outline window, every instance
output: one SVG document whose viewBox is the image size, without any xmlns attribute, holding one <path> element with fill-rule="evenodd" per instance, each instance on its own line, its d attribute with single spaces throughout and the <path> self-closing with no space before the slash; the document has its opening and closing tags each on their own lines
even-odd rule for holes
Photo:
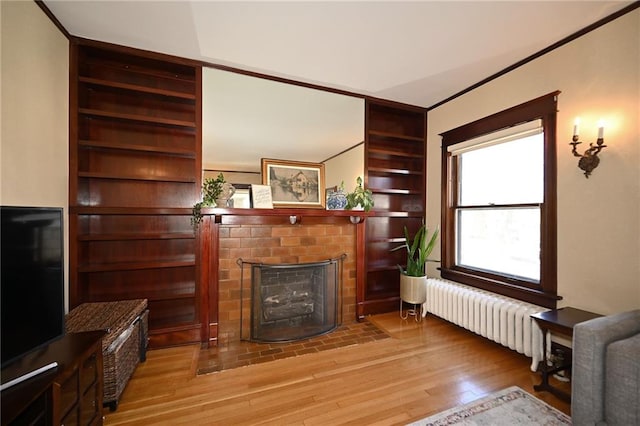
<svg viewBox="0 0 640 426">
<path fill-rule="evenodd" d="M 556 169 L 555 149 L 556 92 L 442 134 L 443 140 L 443 174 L 442 277 L 457 281 L 543 306 L 555 308 L 557 299 L 556 266 Z"/>
</svg>

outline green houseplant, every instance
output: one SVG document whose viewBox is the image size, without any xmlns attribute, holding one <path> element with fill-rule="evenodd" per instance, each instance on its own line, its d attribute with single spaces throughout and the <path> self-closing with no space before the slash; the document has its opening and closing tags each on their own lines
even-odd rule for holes
<svg viewBox="0 0 640 426">
<path fill-rule="evenodd" d="M 192 211 L 191 223 L 195 228 L 201 223 L 202 219 L 201 208 L 215 206 L 218 198 L 219 198 L 223 190 L 223 186 L 226 182 L 222 172 L 215 178 L 208 178 L 203 181 L 202 190 L 202 200 L 194 204 Z"/>
<path fill-rule="evenodd" d="M 393 251 L 405 248 L 407 255 L 407 260 L 406 269 L 398 265 L 401 274 L 414 277 L 418 277 L 425 276 L 425 266 L 428 259 L 435 246 L 439 233 L 439 228 L 435 229 L 430 238 L 428 228 L 423 224 L 416 232 L 413 238 L 410 237 L 407 227 L 404 227 L 405 240 L 403 244 L 392 249 Z"/>
<path fill-rule="evenodd" d="M 357 209 L 360 205 L 362 210 L 369 211 L 374 205 L 373 195 L 371 189 L 365 189 L 363 186 L 362 178 L 358 177 L 356 180 L 356 186 L 353 192 L 351 192 L 346 195 L 347 201 L 346 209 Z"/>
<path fill-rule="evenodd" d="M 401 265 L 397 265 L 400 271 L 400 314 L 403 319 L 406 319 L 409 313 L 415 315 L 416 322 L 421 319 L 422 308 L 409 310 L 407 315 L 403 315 L 403 302 L 405 302 L 416 305 L 424 303 L 426 299 L 426 274 L 425 267 L 429 257 L 435 246 L 439 233 L 439 228 L 435 229 L 429 238 L 428 228 L 423 224 L 416 232 L 412 239 L 406 226 L 404 228 L 405 242 L 401 245 L 391 250 L 405 249 L 407 253 L 407 261 L 405 269 Z"/>
</svg>

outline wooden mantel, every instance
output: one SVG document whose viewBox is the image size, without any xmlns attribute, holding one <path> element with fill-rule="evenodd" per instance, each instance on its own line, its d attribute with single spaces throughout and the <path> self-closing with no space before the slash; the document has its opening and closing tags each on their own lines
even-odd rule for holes
<svg viewBox="0 0 640 426">
<path fill-rule="evenodd" d="M 370 211 L 368 212 L 356 210 L 336 210 L 314 209 L 282 208 L 267 209 L 239 208 L 230 208 L 226 209 L 216 208 L 202 208 L 202 215 L 208 215 L 215 216 L 215 222 L 223 224 L 291 224 L 292 218 L 297 220 L 292 224 L 310 224 L 343 222 L 344 220 L 351 221 L 351 218 L 359 218 L 362 223 L 366 217 L 375 215 L 375 212 Z"/>
</svg>

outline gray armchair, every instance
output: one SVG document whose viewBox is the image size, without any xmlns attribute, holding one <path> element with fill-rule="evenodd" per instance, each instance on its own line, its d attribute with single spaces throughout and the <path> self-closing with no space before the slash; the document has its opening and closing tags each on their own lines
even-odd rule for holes
<svg viewBox="0 0 640 426">
<path fill-rule="evenodd" d="M 572 421 L 574 425 L 640 425 L 640 309 L 598 318 L 578 324 L 574 327 L 573 338 L 572 394 Z"/>
</svg>

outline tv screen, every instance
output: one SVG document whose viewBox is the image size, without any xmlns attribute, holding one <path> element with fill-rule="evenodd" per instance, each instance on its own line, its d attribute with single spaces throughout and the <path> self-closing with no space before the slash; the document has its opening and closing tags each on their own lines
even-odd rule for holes
<svg viewBox="0 0 640 426">
<path fill-rule="evenodd" d="M 1 306 L 0 335 L 1 363 L 3 368 L 27 353 L 64 335 L 64 277 L 63 208 L 17 207 L 1 206 L 0 211 L 1 219 L 0 302 Z"/>
</svg>

